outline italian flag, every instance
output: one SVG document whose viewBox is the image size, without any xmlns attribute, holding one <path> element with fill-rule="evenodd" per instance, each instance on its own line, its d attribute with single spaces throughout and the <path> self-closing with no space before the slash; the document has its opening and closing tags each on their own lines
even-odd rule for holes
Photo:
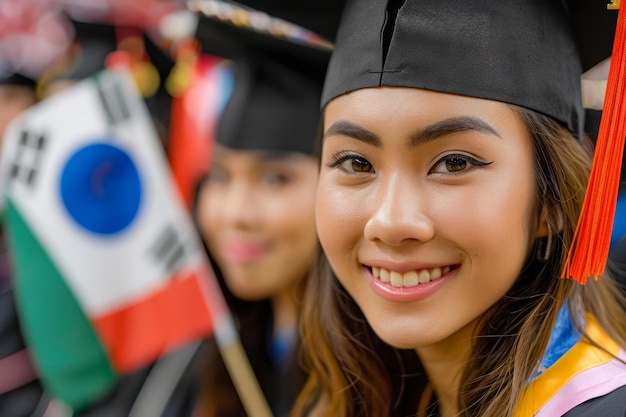
<svg viewBox="0 0 626 417">
<path fill-rule="evenodd" d="M 4 138 L 0 168 L 5 189 L 5 219 L 12 256 L 15 291 L 22 327 L 42 379 L 54 395 L 76 410 L 107 394 L 120 375 L 138 369 L 183 344 L 210 335 L 214 328 L 206 282 L 211 272 L 191 221 L 174 185 L 163 150 L 144 105 L 127 73 L 104 71 L 40 103 L 13 123 Z"/>
</svg>

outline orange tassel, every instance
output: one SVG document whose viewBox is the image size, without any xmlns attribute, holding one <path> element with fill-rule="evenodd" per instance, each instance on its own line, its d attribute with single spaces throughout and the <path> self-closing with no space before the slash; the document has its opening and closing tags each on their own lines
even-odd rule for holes
<svg viewBox="0 0 626 417">
<path fill-rule="evenodd" d="M 622 7 L 619 11 L 606 92 L 590 178 L 581 213 L 575 233 L 562 274 L 562 278 L 571 278 L 584 285 L 590 276 L 596 280 L 604 272 L 609 251 L 613 222 L 615 214 L 626 131 L 626 52 L 626 17 Z"/>
</svg>

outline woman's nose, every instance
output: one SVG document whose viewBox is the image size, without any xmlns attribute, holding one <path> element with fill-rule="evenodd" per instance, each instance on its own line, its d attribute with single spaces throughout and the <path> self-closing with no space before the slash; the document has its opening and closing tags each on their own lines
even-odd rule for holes
<svg viewBox="0 0 626 417">
<path fill-rule="evenodd" d="M 414 182 L 400 176 L 395 176 L 381 186 L 375 196 L 373 209 L 365 226 L 364 235 L 368 240 L 390 246 L 398 246 L 408 242 L 426 242 L 434 237 L 434 225 L 427 209 L 429 203 Z"/>
<path fill-rule="evenodd" d="M 242 226 L 251 226 L 258 220 L 260 207 L 255 201 L 256 192 L 253 188 L 245 184 L 237 183 L 233 183 L 228 188 L 227 192 L 222 195 L 222 200 L 219 202 L 224 220 L 233 225 Z"/>
</svg>

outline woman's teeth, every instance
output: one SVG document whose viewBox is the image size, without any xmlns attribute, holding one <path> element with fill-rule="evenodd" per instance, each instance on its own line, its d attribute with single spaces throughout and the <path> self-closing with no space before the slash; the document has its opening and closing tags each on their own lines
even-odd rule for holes
<svg viewBox="0 0 626 417">
<path fill-rule="evenodd" d="M 381 282 L 388 283 L 395 287 L 411 287 L 430 282 L 437 279 L 451 271 L 452 267 L 447 266 L 443 268 L 437 267 L 430 269 L 415 270 L 403 273 L 388 270 L 383 268 L 373 267 L 371 268 L 373 276 L 381 281 Z"/>
</svg>

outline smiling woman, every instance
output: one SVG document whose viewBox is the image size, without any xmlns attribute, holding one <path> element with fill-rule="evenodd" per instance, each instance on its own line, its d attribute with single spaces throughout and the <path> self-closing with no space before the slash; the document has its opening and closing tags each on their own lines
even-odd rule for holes
<svg viewBox="0 0 626 417">
<path fill-rule="evenodd" d="M 197 222 L 208 250 L 219 271 L 223 291 L 239 327 L 242 343 L 274 416 L 287 416 L 304 381 L 305 374 L 298 361 L 299 345 L 298 329 L 304 285 L 313 272 L 319 250 L 316 234 L 314 211 L 318 169 L 317 159 L 313 156 L 320 120 L 319 100 L 329 51 L 315 46 L 292 43 L 231 25 L 212 18 L 202 18 L 198 30 L 199 39 L 208 53 L 218 47 L 234 64 L 234 88 L 217 127 L 216 141 L 210 173 L 200 186 L 196 206 Z M 217 351 L 210 343 L 202 377 L 204 381 L 193 415 L 199 417 L 238 417 L 246 414 Z"/>
<path fill-rule="evenodd" d="M 407 88 L 357 90 L 329 103 L 325 113 L 325 124 L 332 125 L 335 120 L 348 120 L 379 137 L 376 147 L 340 133 L 326 134 L 319 188 L 333 191 L 320 193 L 317 204 L 317 219 L 320 239 L 331 264 L 339 279 L 362 309 L 371 326 L 384 341 L 398 347 L 440 349 L 458 332 L 472 333 L 476 319 L 507 292 L 516 280 L 535 239 L 546 236 L 546 226 L 538 221 L 535 204 L 535 189 L 532 142 L 518 114 L 508 105 L 491 101 Z M 404 109 L 369 111 L 373 105 L 394 102 L 412 103 Z M 351 153 L 336 160 L 336 154 Z M 368 161 L 368 170 L 363 169 L 363 161 Z"/>
<path fill-rule="evenodd" d="M 427 417 L 623 416 L 626 411 L 626 299 L 609 275 L 585 284 L 561 277 L 575 233 L 592 161 L 575 138 L 580 135 L 580 60 L 562 1 L 441 2 L 436 0 L 394 1 L 355 0 L 346 2 L 323 92 L 323 139 L 316 205 L 316 225 L 324 253 L 320 278 L 308 282 L 302 330 L 312 372 L 293 413 L 297 416 L 414 416 Z"/>
<path fill-rule="evenodd" d="M 314 200 L 318 169 L 315 158 L 309 155 L 285 152 L 251 151 L 237 150 L 218 145 L 213 167 L 200 196 L 198 216 L 209 250 L 213 255 L 223 274 L 228 287 L 237 297 L 247 300 L 274 299 L 284 299 L 287 306 L 292 305 L 293 290 L 300 280 L 308 274 L 317 251 L 317 245 L 314 221 Z M 295 311 L 290 324 L 295 327 Z"/>
</svg>

